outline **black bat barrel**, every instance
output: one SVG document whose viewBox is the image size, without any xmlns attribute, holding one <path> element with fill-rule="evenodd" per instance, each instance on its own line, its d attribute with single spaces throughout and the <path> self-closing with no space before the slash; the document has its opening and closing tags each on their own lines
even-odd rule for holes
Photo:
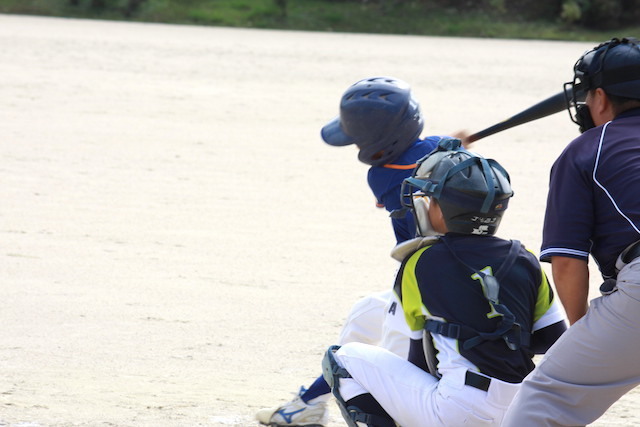
<svg viewBox="0 0 640 427">
<path fill-rule="evenodd" d="M 562 91 L 509 118 L 492 126 L 473 134 L 467 138 L 469 142 L 473 142 L 485 137 L 510 128 L 551 115 L 566 109 L 567 105 L 566 101 L 565 92 Z"/>
</svg>

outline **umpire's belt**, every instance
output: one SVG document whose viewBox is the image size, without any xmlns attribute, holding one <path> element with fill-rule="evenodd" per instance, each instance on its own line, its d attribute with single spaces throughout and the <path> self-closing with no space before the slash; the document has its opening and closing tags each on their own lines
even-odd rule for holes
<svg viewBox="0 0 640 427">
<path fill-rule="evenodd" d="M 624 254 L 622 257 L 622 261 L 626 264 L 630 263 L 633 260 L 639 257 L 640 257 L 640 240 L 639 240 L 626 249 Z"/>
<path fill-rule="evenodd" d="M 465 376 L 465 385 L 467 385 L 486 392 L 489 388 L 492 379 L 479 374 L 472 371 L 467 370 Z"/>
</svg>

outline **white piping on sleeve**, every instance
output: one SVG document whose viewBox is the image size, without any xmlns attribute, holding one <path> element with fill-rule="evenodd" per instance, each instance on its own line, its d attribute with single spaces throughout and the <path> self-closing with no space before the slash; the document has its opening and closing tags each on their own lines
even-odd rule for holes
<svg viewBox="0 0 640 427">
<path fill-rule="evenodd" d="M 563 254 L 582 257 L 588 258 L 590 252 L 573 249 L 558 247 L 553 247 L 542 250 L 540 254 L 540 258 L 546 258 L 550 253 L 559 254 Z"/>
</svg>

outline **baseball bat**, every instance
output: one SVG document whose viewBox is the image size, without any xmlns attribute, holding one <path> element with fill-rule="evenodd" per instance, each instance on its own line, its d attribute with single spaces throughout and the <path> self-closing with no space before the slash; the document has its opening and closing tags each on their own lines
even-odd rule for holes
<svg viewBox="0 0 640 427">
<path fill-rule="evenodd" d="M 473 142 L 496 133 L 500 132 L 519 125 L 545 117 L 556 113 L 566 109 L 566 103 L 565 92 L 562 91 L 538 103 L 509 118 L 485 129 L 468 136 L 468 142 Z"/>
</svg>

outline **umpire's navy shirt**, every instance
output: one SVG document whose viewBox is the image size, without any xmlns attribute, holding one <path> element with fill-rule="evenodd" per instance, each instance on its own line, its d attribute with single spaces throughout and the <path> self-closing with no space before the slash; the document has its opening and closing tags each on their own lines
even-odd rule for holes
<svg viewBox="0 0 640 427">
<path fill-rule="evenodd" d="M 562 256 L 588 260 L 590 252 L 597 263 L 604 278 L 613 276 L 616 258 L 624 248 L 640 238 L 640 108 L 621 113 L 612 121 L 587 131 L 570 143 L 552 166 L 544 227 L 542 248 L 540 256 L 541 261 L 550 261 L 551 256 Z"/>
</svg>

